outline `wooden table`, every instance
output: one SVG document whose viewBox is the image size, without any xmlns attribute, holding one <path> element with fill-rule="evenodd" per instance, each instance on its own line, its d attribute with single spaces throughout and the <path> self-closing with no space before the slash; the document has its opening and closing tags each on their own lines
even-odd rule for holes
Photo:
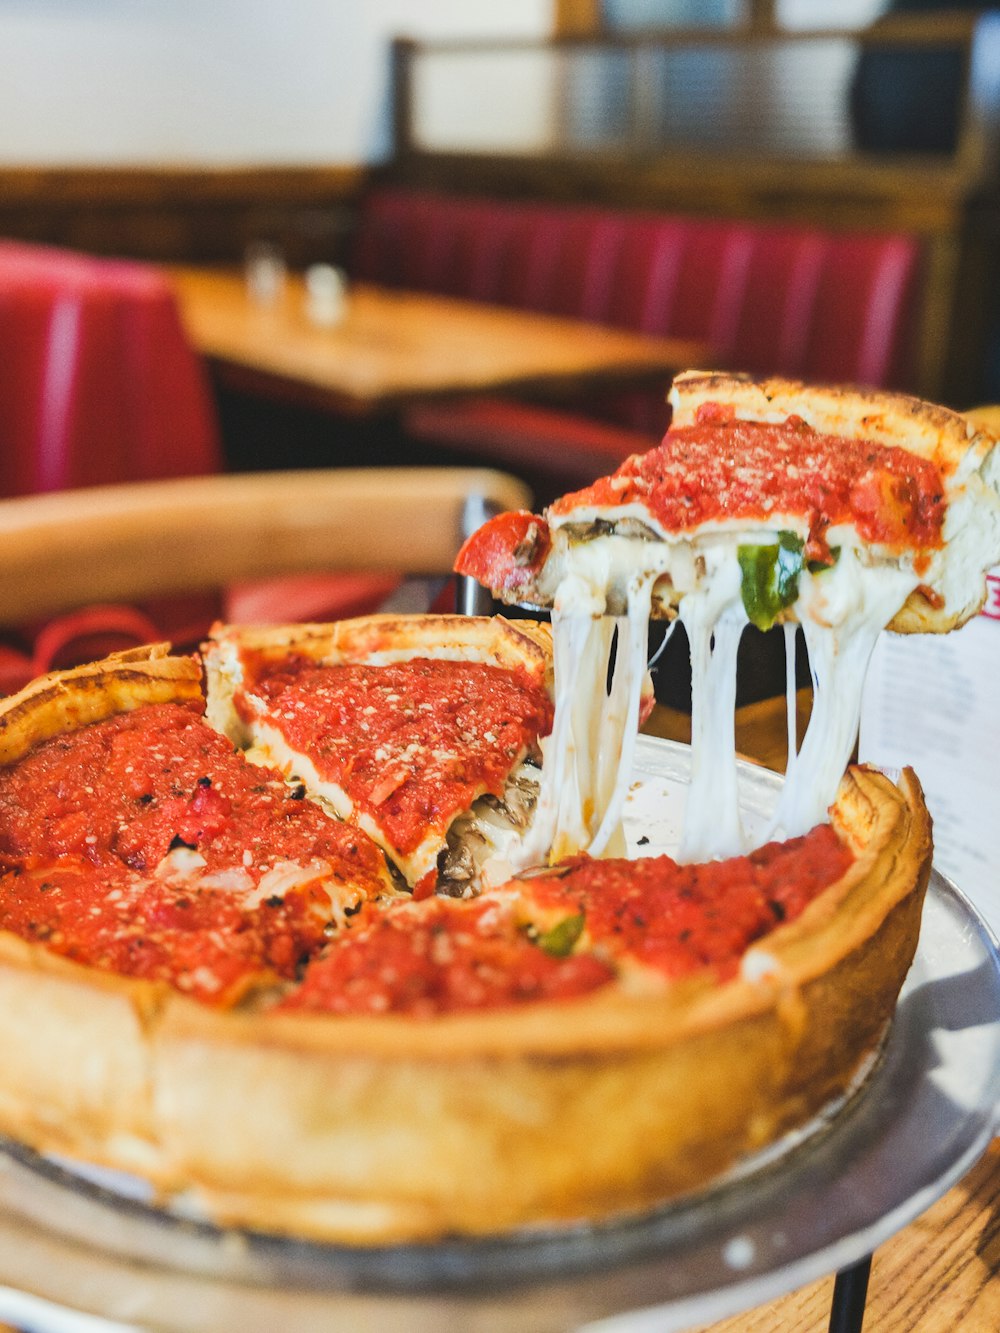
<svg viewBox="0 0 1000 1333">
<path fill-rule="evenodd" d="M 355 285 L 349 289 L 343 321 L 331 328 L 319 327 L 307 317 L 303 279 L 289 276 L 278 300 L 272 306 L 252 303 L 239 271 L 174 267 L 167 270 L 178 294 L 182 317 L 193 343 L 231 387 L 352 413 L 385 411 L 430 398 L 496 391 L 562 396 L 603 386 L 662 385 L 664 396 L 673 372 L 706 363 L 710 349 L 699 341 L 653 337 L 590 323 L 418 293 Z"/>
<path fill-rule="evenodd" d="M 865 1312 L 865 1332 L 878 1333 L 993 1333 L 1000 1328 L 1000 1137 L 967 1177 L 910 1225 L 875 1250 Z M 756 1309 L 703 1328 L 697 1333 L 825 1333 L 829 1326 L 834 1279 L 832 1275 Z M 772 699 L 737 710 L 737 747 L 743 755 L 782 771 L 787 754 L 784 699 Z M 649 733 L 686 741 L 690 739 L 690 717 L 658 705 L 645 728 Z M 809 714 L 809 691 L 801 691 L 798 699 L 800 730 Z"/>
</svg>

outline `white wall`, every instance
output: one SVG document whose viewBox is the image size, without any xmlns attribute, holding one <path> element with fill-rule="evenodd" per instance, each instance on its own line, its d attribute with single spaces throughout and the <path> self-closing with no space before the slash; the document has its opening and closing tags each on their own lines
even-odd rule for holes
<svg viewBox="0 0 1000 1333">
<path fill-rule="evenodd" d="M 387 92 L 389 36 L 400 34 L 423 37 L 488 35 L 546 36 L 553 25 L 553 0 L 0 0 L 0 165 L 185 165 L 338 164 L 377 160 L 388 147 Z"/>
</svg>

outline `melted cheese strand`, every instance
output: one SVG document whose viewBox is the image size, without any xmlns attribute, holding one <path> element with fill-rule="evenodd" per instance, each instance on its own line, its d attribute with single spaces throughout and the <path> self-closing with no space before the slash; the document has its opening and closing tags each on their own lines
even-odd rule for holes
<svg viewBox="0 0 1000 1333">
<path fill-rule="evenodd" d="M 666 570 L 671 551 L 661 544 L 616 538 L 588 542 L 572 548 L 572 562 L 554 592 L 552 615 L 554 670 L 556 685 L 555 714 L 551 735 L 541 741 L 543 760 L 539 797 L 532 825 L 511 861 L 515 868 L 522 869 L 584 850 L 593 855 L 621 855 L 626 851 L 621 817 L 631 776 L 648 647 L 648 630 L 653 586 Z M 626 615 L 614 618 L 605 614 L 611 588 L 625 605 Z M 610 687 L 607 680 L 615 629 L 619 636 Z"/>
<path fill-rule="evenodd" d="M 651 658 L 647 661 L 647 669 L 651 669 L 658 661 L 664 652 L 678 622 L 676 618 L 668 622 L 660 644 Z"/>
<path fill-rule="evenodd" d="M 692 670 L 692 764 L 683 831 L 678 859 L 688 862 L 741 854 L 747 846 L 739 809 L 735 733 L 736 655 L 747 617 L 739 593 L 739 569 L 736 560 L 717 565 L 717 578 L 707 579 L 703 590 L 685 595 L 678 610 L 689 636 Z M 732 582 L 732 567 L 736 575 L 736 593 L 724 599 L 725 590 Z"/>
<path fill-rule="evenodd" d="M 610 672 L 608 687 L 599 697 L 599 705 L 594 711 L 597 723 L 593 737 L 593 770 L 587 823 L 591 833 L 588 849 L 592 855 L 601 855 L 595 844 L 594 828 L 604 829 L 606 817 L 613 801 L 623 757 L 625 727 L 629 709 L 630 675 L 628 621 L 626 617 L 614 617 L 615 634 L 609 642 L 606 676 Z M 612 828 L 604 839 L 606 845 Z"/>
<path fill-rule="evenodd" d="M 783 626 L 786 673 L 787 758 L 786 762 L 785 777 L 786 782 L 794 782 L 797 759 L 798 740 L 797 731 L 796 644 L 797 625 L 793 622 L 786 621 Z"/>
<path fill-rule="evenodd" d="M 589 847 L 595 826 L 611 791 L 601 786 L 605 779 L 603 755 L 607 752 L 616 753 L 619 747 L 615 726 L 621 708 L 617 696 L 608 692 L 608 672 L 617 621 L 613 618 L 605 617 L 588 622 L 583 673 L 589 695 L 576 694 L 572 699 L 573 783 L 560 796 L 560 821 L 554 834 L 551 856 L 553 860 Z M 569 838 L 562 837 L 567 830 Z"/>
<path fill-rule="evenodd" d="M 813 710 L 798 757 L 793 780 L 786 779 L 770 831 L 797 837 L 825 819 L 856 742 L 865 674 L 878 635 L 899 610 L 920 580 L 912 571 L 888 566 L 869 567 L 862 564 L 853 548 L 843 548 L 837 567 L 815 576 L 804 574 L 797 608 L 807 646 L 814 688 Z"/>
<path fill-rule="evenodd" d="M 543 758 L 541 784 L 535 817 L 520 858 L 521 868 L 544 860 L 559 833 L 565 838 L 580 833 L 577 751 L 577 742 L 574 732 L 574 701 L 581 697 L 591 697 L 595 682 L 592 670 L 586 670 L 594 656 L 590 642 L 599 623 L 588 616 L 567 616 L 553 610 L 553 633 L 554 673 L 558 684 L 552 733 L 541 742 Z"/>
<path fill-rule="evenodd" d="M 605 748 L 601 755 L 602 766 L 607 770 L 602 776 L 600 794 L 605 800 L 604 815 L 588 849 L 591 855 L 600 856 L 607 851 L 617 854 L 610 845 L 613 836 L 622 848 L 624 841 L 621 818 L 633 766 L 642 690 L 648 647 L 648 627 L 651 611 L 652 589 L 658 575 L 656 571 L 647 571 L 633 576 L 628 582 L 628 618 L 619 622 L 614 674 L 608 712 Z M 617 698 L 621 701 L 617 710 L 610 708 L 611 700 Z M 614 736 L 614 750 L 606 743 Z"/>
<path fill-rule="evenodd" d="M 519 870 L 583 850 L 595 855 L 617 854 L 621 845 L 621 816 L 631 771 L 651 607 L 656 583 L 667 577 L 689 637 L 692 663 L 692 727 L 691 774 L 679 860 L 702 860 L 744 853 L 748 846 L 740 815 L 734 725 L 738 644 L 747 621 L 738 553 L 740 542 L 761 537 L 737 528 L 711 534 L 694 547 L 688 542 L 636 540 L 613 534 L 562 546 L 552 617 L 556 686 L 555 719 L 551 735 L 544 740 L 541 788 L 534 821 L 512 859 Z M 878 632 L 891 620 L 920 581 L 912 569 L 885 562 L 870 565 L 849 540 L 841 539 L 838 563 L 815 575 L 803 570 L 793 613 L 803 627 L 816 687 L 812 719 L 797 754 L 794 625 L 785 626 L 789 764 L 771 835 L 796 836 L 823 821 L 848 763 L 857 731 L 863 678 Z M 617 627 L 618 645 L 609 689 L 608 666 L 612 637 Z M 616 619 L 606 613 L 610 604 L 627 612 Z"/>
</svg>

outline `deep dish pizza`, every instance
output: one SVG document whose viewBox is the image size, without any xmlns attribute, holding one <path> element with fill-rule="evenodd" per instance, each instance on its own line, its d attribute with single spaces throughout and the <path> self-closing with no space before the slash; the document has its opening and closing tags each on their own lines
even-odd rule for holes
<svg viewBox="0 0 1000 1333">
<path fill-rule="evenodd" d="M 877 635 L 886 627 L 903 633 L 956 629 L 983 604 L 986 570 L 1000 559 L 1000 455 L 993 438 L 958 414 L 902 395 L 688 371 L 673 382 L 671 426 L 660 447 L 628 459 L 614 474 L 555 502 L 544 515 L 501 514 L 468 540 L 456 568 L 481 579 L 503 600 L 552 607 L 558 693 L 554 729 L 546 753 L 539 813 L 522 853 L 522 865 L 582 848 L 600 856 L 625 796 L 635 724 L 635 682 L 645 666 L 647 623 L 652 614 L 685 624 L 692 660 L 693 774 L 682 853 L 692 860 L 746 849 L 737 800 L 733 730 L 736 652 L 745 625 L 802 627 L 814 684 L 813 714 L 803 744 L 787 774 L 774 831 L 795 836 L 821 821 L 855 745 L 865 670 Z M 617 622 L 617 648 L 611 692 L 604 691 L 611 628 Z M 612 778 L 594 759 L 610 750 L 621 760 Z"/>
<path fill-rule="evenodd" d="M 469 541 L 459 563 L 509 598 L 553 605 L 553 625 L 450 617 L 372 617 L 332 626 L 218 627 L 197 658 L 150 648 L 43 678 L 0 705 L 0 1130 L 37 1149 L 135 1173 L 184 1216 L 359 1245 L 619 1218 L 705 1186 L 850 1096 L 876 1061 L 917 943 L 931 856 L 930 824 L 917 780 L 853 766 L 819 800 L 810 743 L 840 759 L 845 724 L 821 699 L 797 769 L 807 794 L 781 798 L 782 837 L 743 846 L 733 772 L 716 764 L 733 699 L 728 671 L 739 626 L 796 618 L 809 628 L 818 689 L 846 690 L 875 626 L 949 629 L 976 607 L 1000 527 L 988 442 L 948 414 L 903 400 L 690 375 L 677 385 L 674 425 L 663 446 L 539 516 L 501 516 Z M 648 701 L 645 624 L 652 609 L 678 614 L 689 628 L 698 679 L 691 793 L 695 828 L 678 860 L 625 844 L 622 815 L 636 725 Z M 696 816 L 712 788 L 722 841 L 699 856 L 708 823 Z"/>
<path fill-rule="evenodd" d="M 421 898 L 362 827 L 338 818 L 302 778 L 310 751 L 322 783 L 322 740 L 285 733 L 303 751 L 280 768 L 248 757 L 206 719 L 201 663 L 151 651 L 44 678 L 0 707 L 0 1129 L 35 1148 L 129 1171 L 152 1183 L 165 1203 L 225 1224 L 363 1244 L 619 1216 L 699 1186 L 850 1091 L 877 1051 L 915 947 L 931 846 L 918 785 L 858 769 L 845 780 L 827 825 L 745 857 L 690 868 L 663 857 L 571 858 L 468 897 L 445 875 L 441 892 Z M 321 633 L 390 647 L 455 650 L 452 620 L 362 623 Z M 310 680 L 316 664 L 290 653 L 283 678 Z M 507 642 L 503 626 L 474 626 L 468 643 Z M 469 783 L 458 804 L 481 801 L 479 775 Z M 501 751 L 509 764 L 521 753 L 510 741 Z M 512 675 L 533 686 L 519 661 Z"/>
</svg>

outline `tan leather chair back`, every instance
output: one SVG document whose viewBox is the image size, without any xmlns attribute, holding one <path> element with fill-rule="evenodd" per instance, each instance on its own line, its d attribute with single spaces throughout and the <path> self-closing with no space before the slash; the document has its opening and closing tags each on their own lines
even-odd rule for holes
<svg viewBox="0 0 1000 1333">
<path fill-rule="evenodd" d="M 447 574 L 463 538 L 492 513 L 530 505 L 528 488 L 511 476 L 486 469 L 391 468 L 296 471 L 215 476 L 85 489 L 0 501 L 0 624 L 12 624 L 96 601 L 134 601 L 166 594 L 213 588 L 240 580 L 320 569 L 376 569 L 412 575 Z M 462 610 L 482 609 L 482 598 L 466 587 Z"/>
</svg>

